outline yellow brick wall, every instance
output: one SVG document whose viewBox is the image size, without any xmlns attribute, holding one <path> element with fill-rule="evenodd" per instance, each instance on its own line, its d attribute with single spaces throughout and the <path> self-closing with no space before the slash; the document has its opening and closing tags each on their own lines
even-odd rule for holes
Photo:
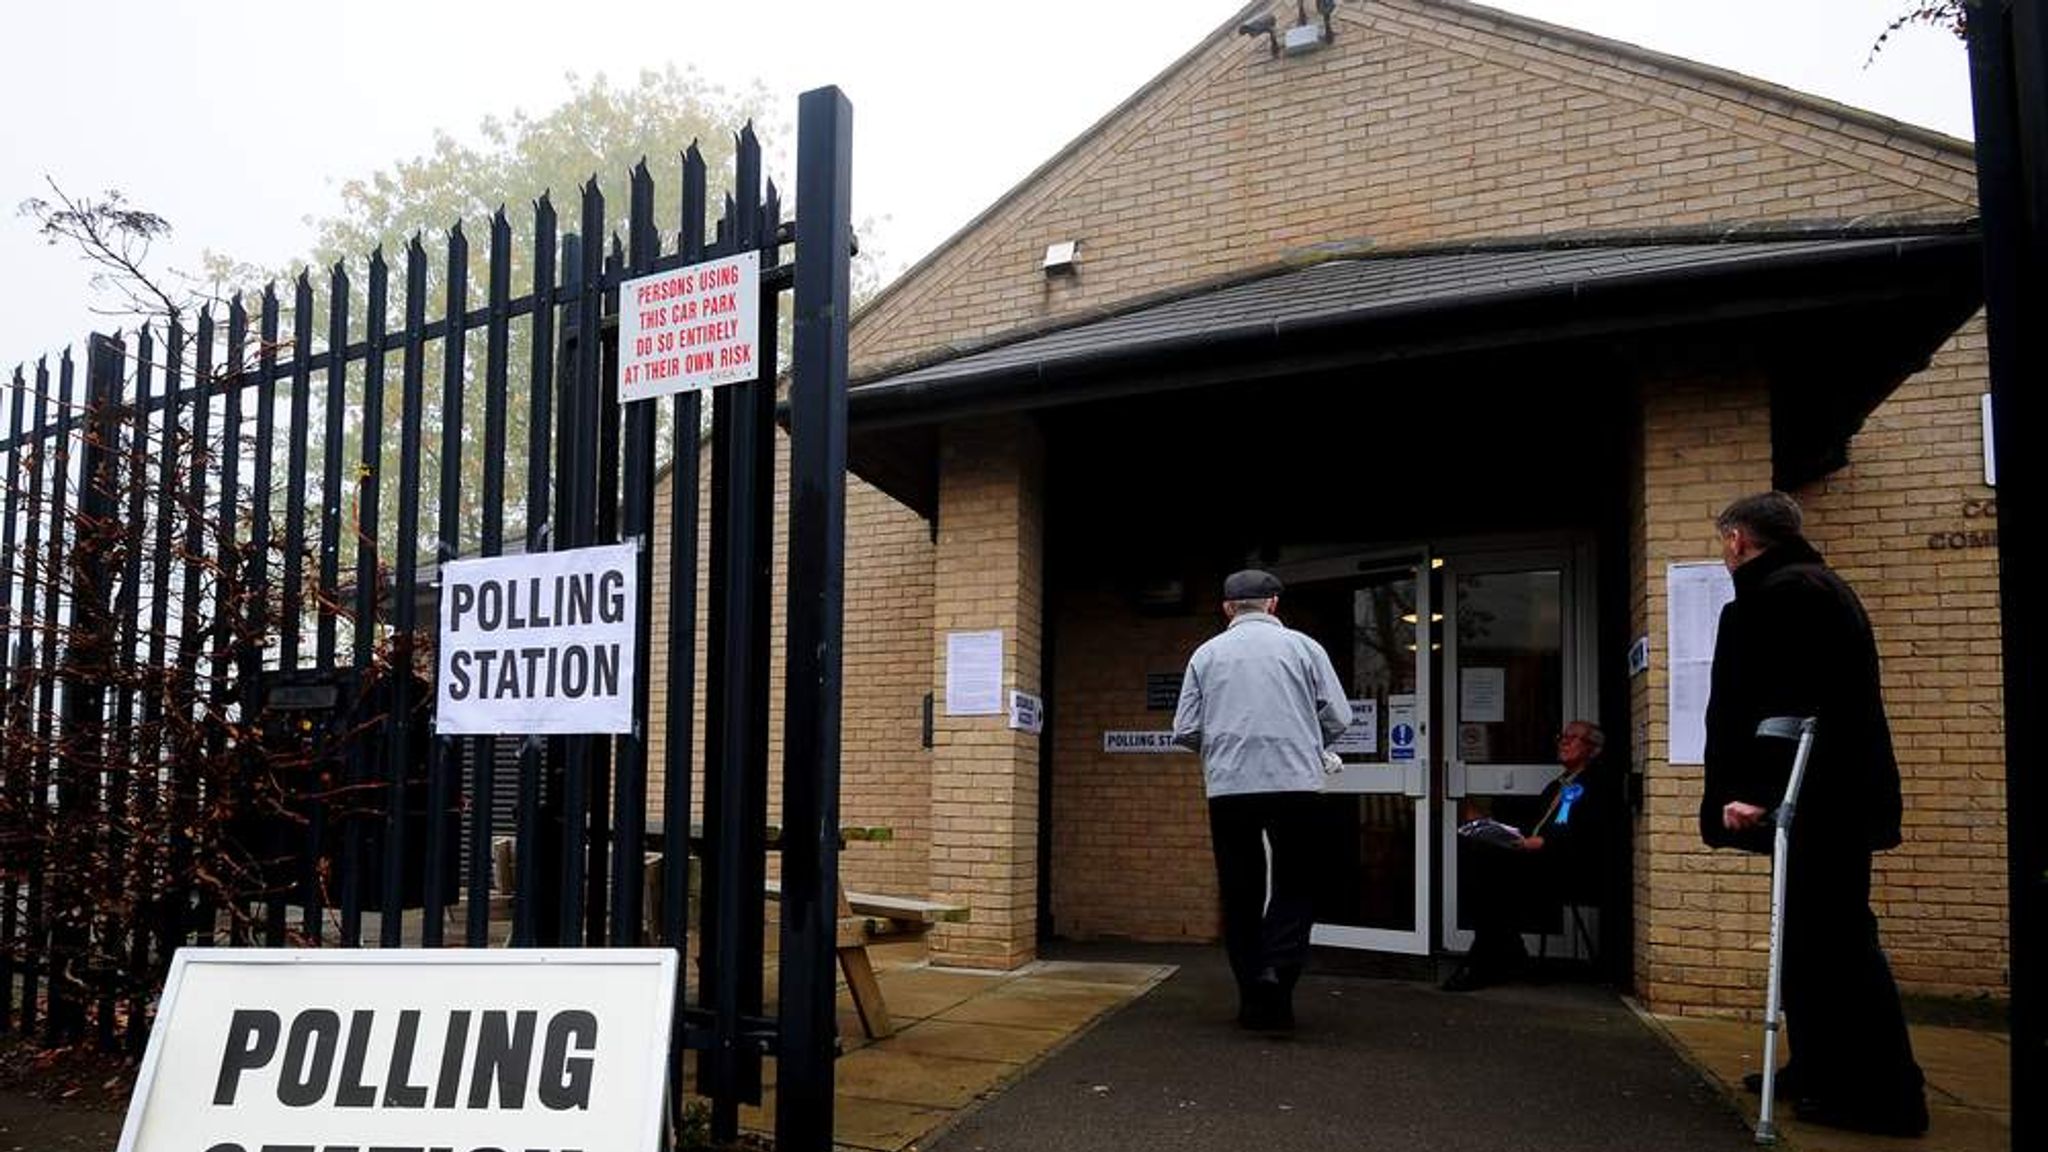
<svg viewBox="0 0 2048 1152">
<path fill-rule="evenodd" d="M 1979 401 L 1988 380 L 1982 316 L 1967 325 L 1925 370 L 1894 394 L 1851 443 L 1850 466 L 1799 492 L 1815 543 L 1860 593 L 1879 639 L 1887 709 L 1901 766 L 1905 805 L 1904 845 L 1879 858 L 1873 899 L 1896 975 L 1911 990 L 1941 994 L 1966 994 L 2007 987 L 2006 858 L 2002 684 L 1993 490 L 1984 484 Z"/>
<path fill-rule="evenodd" d="M 1660 1011 L 1753 1011 L 1767 936 L 1768 859 L 1738 853 L 1708 851 L 1699 838 L 1697 815 L 1703 776 L 1699 765 L 1669 765 L 1669 677 L 1666 578 L 1670 563 L 1719 559 L 1720 550 L 1712 519 L 1734 498 L 1771 487 L 1770 390 L 1760 383 L 1658 379 L 1645 382 L 1639 392 L 1640 430 L 1632 482 L 1631 575 L 1631 632 L 1650 637 L 1650 670 L 1631 679 L 1632 755 L 1644 770 L 1643 806 L 1634 824 L 1635 990 Z"/>
<path fill-rule="evenodd" d="M 933 547 L 927 522 L 855 477 L 847 492 L 841 771 L 841 824 L 890 828 L 893 838 L 885 843 L 849 842 L 842 855 L 842 870 L 849 888 L 922 898 L 929 894 L 929 751 L 922 747 L 922 703 L 932 681 L 930 645 Z M 670 509 L 672 476 L 664 475 L 658 485 L 652 656 L 649 665 L 651 709 L 649 808 L 652 818 L 662 815 L 667 747 Z M 788 441 L 777 432 L 777 527 L 774 538 L 769 754 L 771 820 L 780 812 L 787 523 Z M 697 649 L 698 657 L 693 728 L 694 811 L 701 822 L 706 651 L 708 638 L 709 457 L 700 470 Z"/>
<path fill-rule="evenodd" d="M 930 645 L 938 701 L 931 764 L 931 884 L 936 898 L 970 906 L 970 922 L 944 925 L 933 935 L 932 954 L 938 963 L 1009 969 L 1034 957 L 1037 933 L 1039 736 L 1009 729 L 1006 715 L 949 716 L 944 705 L 948 632 L 1001 630 L 1003 638 L 1003 687 L 1041 695 L 1044 444 L 1035 425 L 1020 417 L 953 424 L 945 430 L 940 451 L 938 537 L 935 555 Z"/>
<path fill-rule="evenodd" d="M 1849 466 L 1799 492 L 1813 541 L 1856 589 L 1873 617 L 1906 802 L 1903 847 L 1879 858 L 1873 901 L 1897 977 L 1910 992 L 1952 995 L 2002 992 L 2007 986 L 2002 719 L 1995 553 L 1987 540 L 1978 402 L 1985 380 L 1983 328 L 1977 319 L 1875 413 L 1851 444 Z M 1650 673 L 1632 680 L 1632 710 L 1647 771 L 1646 804 L 1637 824 L 1635 850 L 1637 985 L 1644 998 L 1664 1011 L 1755 1013 L 1763 983 L 1768 904 L 1768 860 L 1702 849 L 1695 829 L 1701 770 L 1668 764 L 1667 668 L 1654 655 Z M 1631 550 L 1633 626 L 1665 654 L 1665 565 L 1719 556 L 1710 519 L 1729 499 L 1770 484 L 1767 390 L 1653 382 L 1644 388 Z"/>
<path fill-rule="evenodd" d="M 1145 684 L 1148 673 L 1179 673 L 1197 646 L 1216 632 L 1220 621 L 1214 613 L 1151 619 L 1136 616 L 1128 598 L 1107 590 L 1082 587 L 1060 590 L 1053 684 L 1057 719 L 1051 792 L 1051 915 L 1060 936 L 1083 939 L 1110 935 L 1145 940 L 1210 940 L 1220 937 L 1218 899 L 1200 760 L 1192 754 L 1104 754 L 1102 732 L 1116 730 L 1163 730 L 1171 728 L 1173 712 L 1146 709 Z"/>
</svg>

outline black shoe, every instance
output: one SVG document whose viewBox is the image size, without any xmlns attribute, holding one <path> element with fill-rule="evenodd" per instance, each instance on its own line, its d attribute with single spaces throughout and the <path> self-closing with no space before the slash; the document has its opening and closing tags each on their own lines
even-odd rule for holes
<svg viewBox="0 0 2048 1152">
<path fill-rule="evenodd" d="M 1840 1129 L 1896 1137 L 1918 1137 L 1926 1134 L 1929 1120 L 1923 1095 L 1901 1102 L 1890 1101 L 1880 1104 L 1869 1102 L 1851 1103 L 1810 1098 L 1796 1100 L 1793 1113 L 1799 1121 Z"/>
<path fill-rule="evenodd" d="M 1240 1025 L 1249 1029 L 1263 1031 L 1288 1031 L 1294 1028 L 1294 1020 L 1290 992 L 1272 968 L 1264 971 L 1243 992 L 1243 1004 L 1239 1016 Z"/>
<path fill-rule="evenodd" d="M 1782 1099 L 1796 1099 L 1799 1094 L 1799 1077 L 1792 1065 L 1788 1064 L 1778 1070 L 1774 1084 L 1774 1095 Z M 1751 1095 L 1761 1095 L 1763 1088 L 1763 1072 L 1747 1072 L 1742 1078 L 1742 1088 Z"/>
</svg>

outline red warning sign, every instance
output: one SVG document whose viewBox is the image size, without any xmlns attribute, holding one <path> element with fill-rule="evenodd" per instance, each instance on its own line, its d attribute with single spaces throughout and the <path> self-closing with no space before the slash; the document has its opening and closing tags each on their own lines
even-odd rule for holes
<svg viewBox="0 0 2048 1152">
<path fill-rule="evenodd" d="M 645 400 L 757 378 L 763 370 L 759 360 L 759 253 L 751 251 L 621 283 L 619 291 L 619 391 L 622 402 Z"/>
</svg>

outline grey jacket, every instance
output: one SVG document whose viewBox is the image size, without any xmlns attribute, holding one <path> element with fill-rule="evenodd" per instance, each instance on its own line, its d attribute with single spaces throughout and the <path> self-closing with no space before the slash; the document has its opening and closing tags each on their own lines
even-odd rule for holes
<svg viewBox="0 0 2048 1152">
<path fill-rule="evenodd" d="M 1310 637 L 1284 627 L 1276 617 L 1262 613 L 1242 613 L 1232 619 L 1228 628 L 1199 647 L 1186 668 L 1174 724 L 1174 742 L 1202 754 L 1208 797 L 1266 792 L 1321 791 L 1324 777 L 1322 750 L 1351 724 L 1353 712 L 1326 651 Z"/>
</svg>

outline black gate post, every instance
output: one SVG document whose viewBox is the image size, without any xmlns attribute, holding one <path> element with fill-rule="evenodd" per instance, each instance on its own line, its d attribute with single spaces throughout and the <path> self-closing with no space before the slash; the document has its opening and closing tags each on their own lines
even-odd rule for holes
<svg viewBox="0 0 2048 1152">
<path fill-rule="evenodd" d="M 774 375 L 771 327 L 760 333 L 764 354 L 759 378 L 720 389 L 713 407 L 726 413 L 718 438 L 714 479 L 712 692 L 708 701 L 706 819 L 717 826 L 708 852 L 706 917 L 714 926 L 701 934 L 700 953 L 711 957 L 705 984 L 714 1014 L 712 1050 L 705 1064 L 713 1140 L 735 1139 L 740 1099 L 759 1100 L 759 1050 L 749 1049 L 742 1018 L 760 1016 L 763 917 L 760 892 L 765 850 L 765 805 L 751 802 L 766 793 L 769 598 L 771 593 Z M 729 200 L 719 256 L 773 245 L 772 230 L 763 235 L 760 147 L 750 125 L 736 141 L 735 192 Z"/>
<path fill-rule="evenodd" d="M 2041 772 L 2042 632 L 2038 555 L 2024 547 L 2041 518 L 2040 468 L 2030 452 L 2043 431 L 2040 384 L 2048 359 L 2048 344 L 2041 327 L 2048 301 L 2048 20 L 2037 3 L 1969 0 L 1968 17 L 1980 206 L 1983 220 L 1990 378 L 1999 487 L 1998 514 L 2006 769 L 2012 1040 L 2012 1148 L 2039 1147 L 2047 1138 L 2038 1086 L 2048 1082 L 2048 1011 L 2042 983 L 2048 952 L 2042 917 L 2048 898 L 2048 844 L 2038 832 L 2044 813 Z"/>
<path fill-rule="evenodd" d="M 67 568 L 71 615 L 63 661 L 60 741 L 53 764 L 59 837 L 49 848 L 59 882 L 52 885 L 48 1029 L 51 1037 L 75 1041 L 84 1035 L 86 1004 L 77 987 L 90 982 L 90 904 L 86 838 L 105 815 L 97 811 L 106 760 L 104 707 L 114 642 L 109 592 L 114 555 L 120 549 L 115 466 L 125 348 L 116 338 L 95 334 L 89 341 L 78 507 Z"/>
<path fill-rule="evenodd" d="M 849 302 L 851 107 L 839 89 L 827 87 L 802 94 L 799 105 L 797 196 L 798 207 L 792 380 L 790 396 L 791 474 L 784 756 L 782 938 L 776 1132 L 779 1147 L 790 1152 L 825 1152 L 832 1144 L 837 896 L 848 316 Z"/>
</svg>

